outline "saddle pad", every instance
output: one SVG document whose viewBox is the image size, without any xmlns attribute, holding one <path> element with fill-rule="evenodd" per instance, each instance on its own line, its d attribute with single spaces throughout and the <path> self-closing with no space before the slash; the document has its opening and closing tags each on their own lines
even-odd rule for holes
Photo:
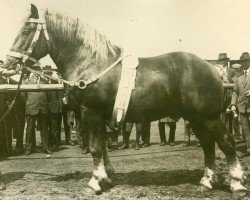
<svg viewBox="0 0 250 200">
<path fill-rule="evenodd" d="M 129 55 L 123 59 L 122 63 L 122 67 L 121 78 L 119 84 L 116 98 L 113 111 L 112 120 L 113 120 L 119 123 L 120 122 L 124 121 L 129 103 L 132 91 L 135 87 L 136 69 L 139 64 L 138 58 L 134 56 L 130 55 Z"/>
</svg>

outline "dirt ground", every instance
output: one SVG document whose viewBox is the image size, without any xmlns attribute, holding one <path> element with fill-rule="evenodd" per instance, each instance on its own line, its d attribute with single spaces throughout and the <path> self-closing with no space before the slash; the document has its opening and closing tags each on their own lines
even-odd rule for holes
<svg viewBox="0 0 250 200">
<path fill-rule="evenodd" d="M 50 158 L 46 158 L 46 154 L 38 153 L 27 156 L 10 157 L 0 162 L 1 177 L 6 184 L 6 190 L 0 192 L 0 199 L 17 200 L 33 200 L 48 199 L 52 200 L 59 199 L 65 200 L 72 199 L 136 199 L 144 200 L 149 199 L 218 199 L 223 200 L 232 198 L 227 179 L 224 185 L 211 191 L 203 190 L 199 187 L 199 182 L 203 174 L 204 164 L 202 149 L 195 146 L 195 142 L 193 136 L 191 146 L 187 147 L 183 147 L 183 120 L 177 124 L 176 139 L 176 145 L 172 147 L 168 146 L 159 147 L 159 137 L 157 123 L 152 123 L 151 132 L 151 146 L 137 151 L 132 148 L 125 150 L 117 150 L 110 153 L 111 160 L 116 172 L 113 182 L 113 187 L 100 195 L 96 195 L 91 189 L 86 186 L 91 177 L 93 168 L 92 159 L 90 154 L 82 155 L 79 146 L 70 146 L 62 145 L 58 152 L 54 152 Z M 225 160 L 221 153 L 217 150 L 217 157 L 216 161 L 219 169 L 225 174 L 227 171 Z M 250 158 L 243 158 L 244 166 L 250 166 Z M 132 145 L 135 138 L 135 134 L 133 132 L 130 140 Z M 250 189 L 250 181 L 248 176 L 247 188 Z M 244 199 L 250 199 L 249 191 Z M 120 135 L 119 141 L 123 140 Z"/>
</svg>

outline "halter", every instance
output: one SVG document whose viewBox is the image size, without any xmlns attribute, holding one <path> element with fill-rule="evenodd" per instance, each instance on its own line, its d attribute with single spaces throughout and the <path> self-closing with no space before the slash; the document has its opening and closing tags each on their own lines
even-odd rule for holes
<svg viewBox="0 0 250 200">
<path fill-rule="evenodd" d="M 35 63 L 39 60 L 35 59 L 37 58 L 31 57 L 31 55 L 33 51 L 34 47 L 36 44 L 38 40 L 42 30 L 44 31 L 44 34 L 49 48 L 49 36 L 47 30 L 45 19 L 45 18 L 44 14 L 42 14 L 38 13 L 38 16 L 42 16 L 41 19 L 29 18 L 29 20 L 25 22 L 28 23 L 33 23 L 37 24 L 37 26 L 35 34 L 29 48 L 28 49 L 25 54 L 20 53 L 15 51 L 11 51 L 6 55 L 20 59 L 22 59 L 22 63 L 24 63 L 28 60 L 29 60 Z"/>
</svg>

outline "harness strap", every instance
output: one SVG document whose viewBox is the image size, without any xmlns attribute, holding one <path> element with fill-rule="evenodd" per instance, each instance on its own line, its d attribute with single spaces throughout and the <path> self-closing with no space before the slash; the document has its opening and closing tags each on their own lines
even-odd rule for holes
<svg viewBox="0 0 250 200">
<path fill-rule="evenodd" d="M 94 76 L 93 76 L 87 80 L 86 81 L 82 80 L 79 80 L 78 84 L 78 88 L 80 89 L 84 89 L 90 84 L 96 81 L 102 76 L 108 72 L 119 63 L 125 58 L 129 56 L 127 55 L 123 55 L 125 56 L 122 56 L 119 58 L 111 65 L 102 72 Z"/>
</svg>

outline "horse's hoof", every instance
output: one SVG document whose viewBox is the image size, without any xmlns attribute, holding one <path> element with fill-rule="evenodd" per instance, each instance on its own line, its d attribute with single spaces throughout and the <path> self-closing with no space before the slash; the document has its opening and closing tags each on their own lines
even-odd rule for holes
<svg viewBox="0 0 250 200">
<path fill-rule="evenodd" d="M 96 194 L 101 194 L 102 190 L 99 184 L 99 182 L 96 178 L 92 177 L 90 181 L 88 183 L 88 187 L 89 187 L 94 190 Z"/>
<path fill-rule="evenodd" d="M 241 181 L 233 179 L 231 179 L 231 186 L 230 187 L 232 192 L 238 192 L 242 191 L 240 192 L 245 191 L 246 193 L 247 189 L 246 187 L 242 185 Z"/>
<path fill-rule="evenodd" d="M 200 182 L 200 186 L 201 185 L 211 190 L 212 188 L 211 182 L 210 181 L 207 177 L 203 177 Z"/>
</svg>

